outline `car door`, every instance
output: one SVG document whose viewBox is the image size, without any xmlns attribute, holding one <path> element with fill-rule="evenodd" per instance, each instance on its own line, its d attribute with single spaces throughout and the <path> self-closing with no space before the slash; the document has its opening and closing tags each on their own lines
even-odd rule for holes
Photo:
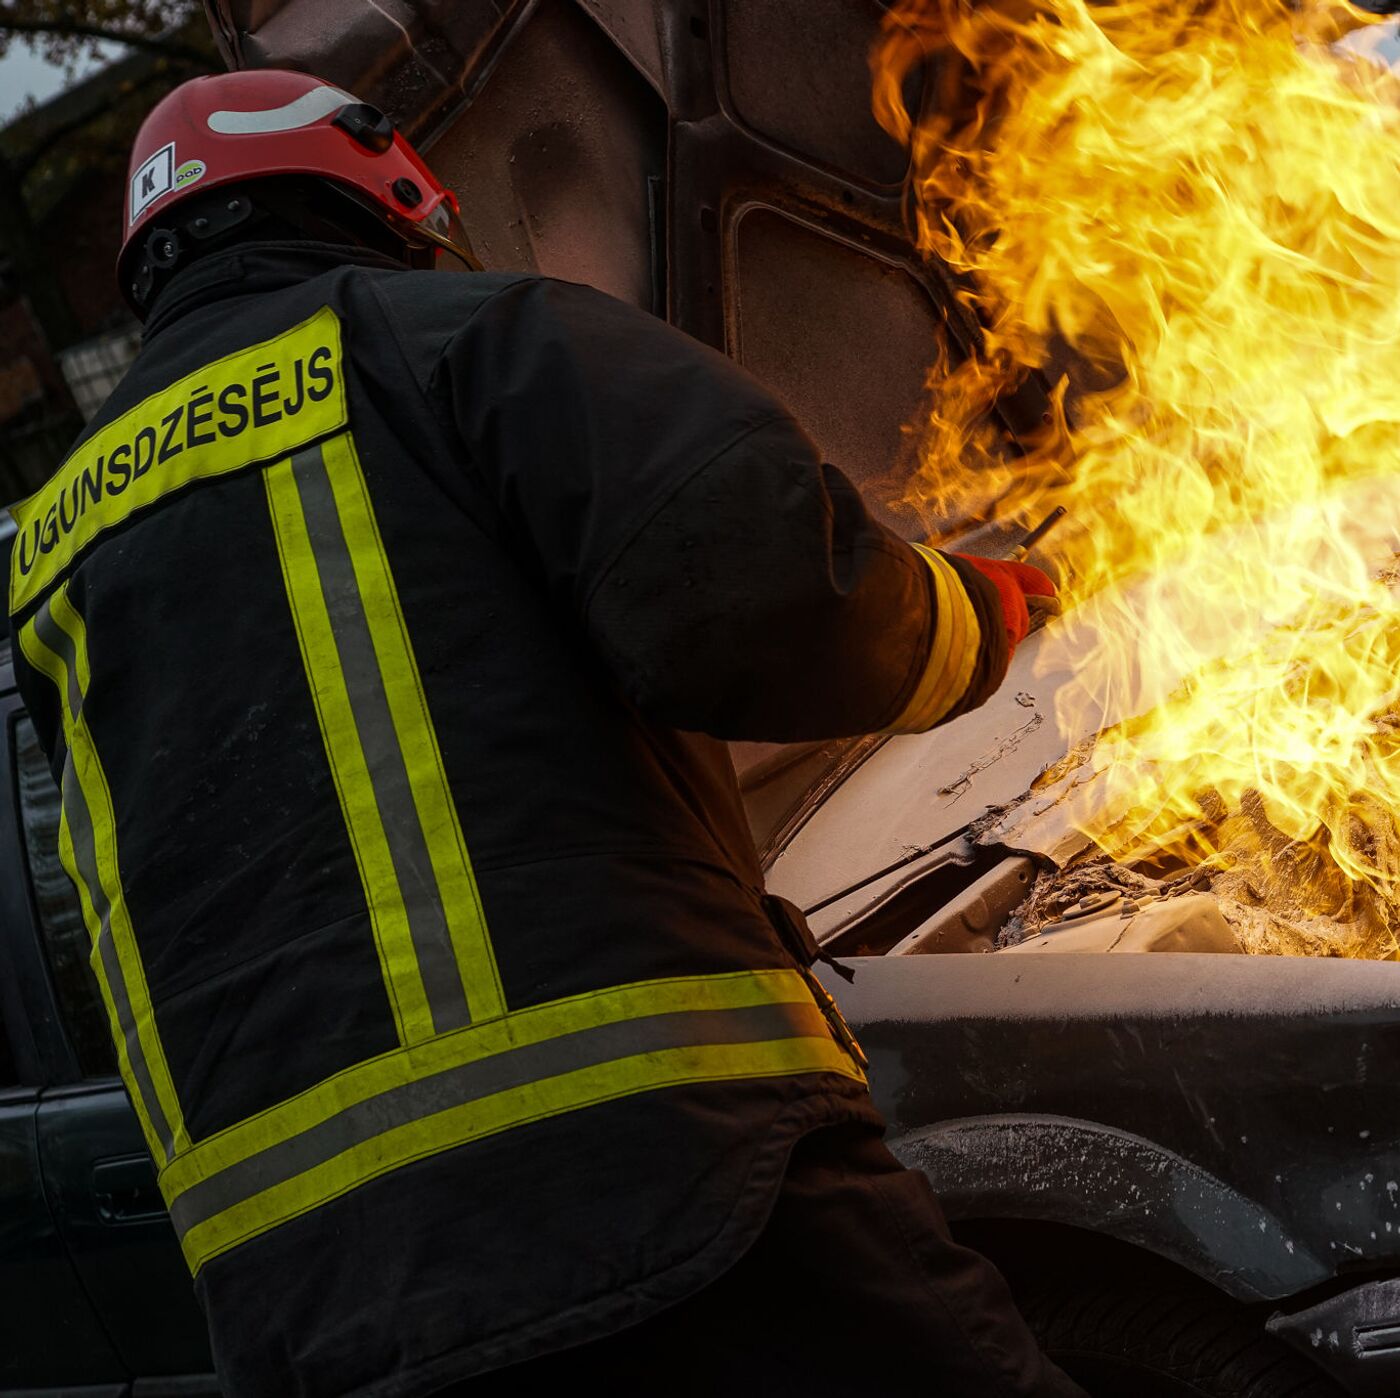
<svg viewBox="0 0 1400 1398">
<path fill-rule="evenodd" d="M 6 666 L 7 693 L 0 694 L 0 791 L 0 864 L 13 871 L 4 898 L 4 913 L 14 927 L 24 927 L 39 966 L 26 991 L 26 1012 L 53 1040 L 48 1074 L 31 1112 L 33 1147 L 55 1227 L 123 1369 L 133 1377 L 132 1398 L 144 1395 L 216 1393 L 205 1325 L 137 1122 L 118 1076 L 100 997 L 88 965 L 88 936 L 74 892 L 57 858 L 60 796 Z"/>
<path fill-rule="evenodd" d="M 8 1395 L 83 1395 L 87 1398 L 122 1398 L 129 1392 L 124 1368 L 83 1291 L 44 1198 L 35 1129 L 37 1088 L 14 1081 L 19 1074 L 8 1043 L 0 1043 L 0 1391 Z"/>
<path fill-rule="evenodd" d="M 110 1339 L 77 1274 L 47 1199 L 38 1140 L 38 1121 L 45 1085 L 64 1072 L 66 1058 L 42 990 L 44 972 L 28 914 L 14 914 L 24 903 L 24 869 L 0 850 L 0 1085 L 0 1391 L 7 1395 L 82 1395 L 86 1398 L 126 1398 L 130 1373 Z M 0 692 L 0 706 L 13 701 Z"/>
</svg>

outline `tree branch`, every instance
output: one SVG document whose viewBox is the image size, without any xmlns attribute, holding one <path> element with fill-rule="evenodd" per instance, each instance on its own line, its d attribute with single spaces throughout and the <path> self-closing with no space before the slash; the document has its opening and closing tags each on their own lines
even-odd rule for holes
<svg viewBox="0 0 1400 1398">
<path fill-rule="evenodd" d="M 159 36 L 110 29 L 102 26 L 67 20 L 27 19 L 0 17 L 0 30 L 16 34 L 51 34 L 116 42 L 207 68 L 211 66 L 211 55 L 190 44 Z"/>
<path fill-rule="evenodd" d="M 11 172 L 21 184 L 45 156 L 57 145 L 67 137 L 91 125 L 105 113 L 106 107 L 85 110 L 66 121 L 46 129 L 36 141 L 18 154 L 10 157 L 8 162 Z M 156 80 L 157 75 L 150 74 L 133 84 L 130 90 L 122 94 L 125 98 L 139 92 Z"/>
</svg>

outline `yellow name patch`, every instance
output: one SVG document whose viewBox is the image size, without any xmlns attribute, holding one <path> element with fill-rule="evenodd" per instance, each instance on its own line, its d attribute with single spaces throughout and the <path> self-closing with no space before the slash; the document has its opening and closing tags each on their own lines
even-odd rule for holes
<svg viewBox="0 0 1400 1398">
<path fill-rule="evenodd" d="M 227 356 L 170 385 L 110 423 L 77 449 L 39 491 L 10 510 L 19 526 L 11 558 L 10 611 L 15 614 L 43 593 L 90 543 L 134 514 L 195 480 L 226 474 L 254 463 L 281 459 L 308 443 L 345 427 L 347 412 L 338 318 L 329 307 L 280 336 Z"/>
</svg>

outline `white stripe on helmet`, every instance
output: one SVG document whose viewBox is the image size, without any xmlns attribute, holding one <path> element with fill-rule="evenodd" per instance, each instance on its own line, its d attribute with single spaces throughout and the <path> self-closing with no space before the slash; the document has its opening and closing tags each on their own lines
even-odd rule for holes
<svg viewBox="0 0 1400 1398">
<path fill-rule="evenodd" d="M 281 107 L 256 111 L 238 111 L 222 110 L 211 113 L 207 119 L 209 129 L 220 134 L 233 135 L 273 133 L 298 129 L 314 123 L 345 106 L 357 102 L 356 98 L 334 87 L 320 87 L 307 92 Z"/>
</svg>

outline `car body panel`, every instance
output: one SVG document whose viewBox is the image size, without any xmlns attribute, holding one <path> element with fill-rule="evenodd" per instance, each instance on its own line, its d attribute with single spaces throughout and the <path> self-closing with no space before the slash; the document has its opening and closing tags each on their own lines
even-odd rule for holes
<svg viewBox="0 0 1400 1398">
<path fill-rule="evenodd" d="M 852 984 L 823 973 L 871 1060 L 871 1086 L 896 1152 L 926 1170 L 954 1218 L 1035 1218 L 1105 1232 L 1169 1258 L 1236 1296 L 1279 1298 L 1349 1272 L 1400 1270 L 1400 1121 L 1393 1088 L 1400 1071 L 1400 964 L 1222 955 L 1128 953 L 1020 958 L 985 955 L 851 958 Z"/>
<path fill-rule="evenodd" d="M 926 733 L 891 738 L 821 802 L 800 827 L 793 829 L 766 872 L 769 889 L 810 910 L 867 881 L 874 872 L 888 870 L 950 841 L 992 808 L 1018 801 L 1045 767 L 1064 755 L 1067 744 L 1055 720 L 1054 697 L 1064 675 L 1036 675 L 1043 632 L 1033 636 L 1014 656 L 1004 685 L 984 706 Z"/>
<path fill-rule="evenodd" d="M 119 1383 L 123 1392 L 126 1373 L 78 1279 L 64 1241 L 50 1213 L 41 1174 L 36 1130 L 37 1090 L 29 1088 L 0 1088 L 0 1391 L 9 1394 L 22 1389 L 57 1394 L 80 1385 Z"/>
<path fill-rule="evenodd" d="M 127 1096 L 118 1082 L 77 1084 L 47 1092 L 38 1113 L 38 1140 L 44 1178 L 54 1214 L 86 1291 L 102 1317 L 113 1344 L 130 1372 L 143 1377 L 208 1373 L 212 1368 L 207 1329 L 193 1292 L 190 1274 L 157 1184 L 155 1170 Z"/>
</svg>

